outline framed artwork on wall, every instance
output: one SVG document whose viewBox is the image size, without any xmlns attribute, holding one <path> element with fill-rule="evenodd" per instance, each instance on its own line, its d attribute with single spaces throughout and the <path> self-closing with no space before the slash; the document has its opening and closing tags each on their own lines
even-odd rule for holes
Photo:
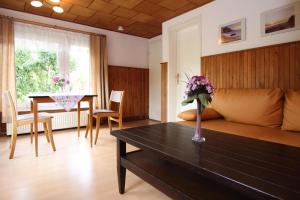
<svg viewBox="0 0 300 200">
<path fill-rule="evenodd" d="M 244 17 L 243 19 L 239 19 L 222 25 L 219 28 L 219 44 L 226 44 L 245 40 L 246 36 L 246 20 Z"/>
<path fill-rule="evenodd" d="M 264 36 L 276 34 L 285 32 L 290 31 L 296 30 L 300 28 L 300 1 L 290 4 L 277 8 L 264 12 L 261 15 L 261 35 Z"/>
</svg>

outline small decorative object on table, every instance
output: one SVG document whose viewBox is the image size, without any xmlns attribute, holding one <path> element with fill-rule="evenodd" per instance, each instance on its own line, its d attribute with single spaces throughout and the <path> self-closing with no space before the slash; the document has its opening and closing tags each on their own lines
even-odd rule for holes
<svg viewBox="0 0 300 200">
<path fill-rule="evenodd" d="M 66 87 L 66 86 L 70 84 L 70 81 L 62 76 L 63 75 L 57 75 L 53 77 L 52 80 L 52 84 L 57 88 L 58 88 L 60 93 L 63 93 Z"/>
<path fill-rule="evenodd" d="M 213 86 L 212 85 L 208 79 L 204 76 L 194 76 L 190 78 L 188 77 L 187 76 L 188 80 L 185 93 L 186 94 L 186 98 L 182 103 L 183 106 L 193 102 L 196 98 L 197 104 L 197 119 L 196 130 L 195 134 L 192 139 L 193 141 L 198 142 L 204 142 L 205 138 L 201 136 L 201 114 L 211 101 L 214 90 Z"/>
</svg>

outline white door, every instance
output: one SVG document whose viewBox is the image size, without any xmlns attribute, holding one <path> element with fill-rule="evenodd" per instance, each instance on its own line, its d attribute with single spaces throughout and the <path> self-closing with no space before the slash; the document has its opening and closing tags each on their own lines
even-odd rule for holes
<svg viewBox="0 0 300 200">
<path fill-rule="evenodd" d="M 177 70 L 177 75 L 176 80 L 177 78 L 176 97 L 177 97 L 176 102 L 177 107 L 176 112 L 177 114 L 183 111 L 190 109 L 196 108 L 196 103 L 187 105 L 188 106 L 182 106 L 181 103 L 184 99 L 185 94 L 184 93 L 186 85 L 187 80 L 186 75 L 190 76 L 196 75 L 200 75 L 200 59 L 201 51 L 200 53 L 201 48 L 200 39 L 200 30 L 198 25 L 192 25 L 194 26 L 187 27 L 178 31 L 177 34 L 176 49 L 177 47 L 177 58 L 176 62 Z"/>
</svg>

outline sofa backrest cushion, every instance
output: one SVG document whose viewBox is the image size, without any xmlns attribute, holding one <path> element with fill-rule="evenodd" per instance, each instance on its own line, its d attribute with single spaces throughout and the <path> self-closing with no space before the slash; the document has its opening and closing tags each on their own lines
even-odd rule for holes
<svg viewBox="0 0 300 200">
<path fill-rule="evenodd" d="M 249 124 L 261 126 L 272 127 L 280 127 L 282 123 L 283 101 L 283 93 L 281 89 L 216 89 L 212 102 L 212 108 L 222 115 L 227 121 Z"/>
<path fill-rule="evenodd" d="M 285 99 L 283 115 L 283 120 L 282 129 L 285 130 L 296 131 L 300 131 L 300 91 L 287 91 L 285 95 Z"/>
<path fill-rule="evenodd" d="M 213 109 L 208 107 L 203 111 L 201 115 L 201 119 L 202 121 L 216 119 L 223 118 L 222 116 Z M 197 109 L 190 109 L 192 110 L 187 110 L 182 112 L 178 114 L 178 117 L 186 121 L 196 121 L 197 117 Z"/>
</svg>

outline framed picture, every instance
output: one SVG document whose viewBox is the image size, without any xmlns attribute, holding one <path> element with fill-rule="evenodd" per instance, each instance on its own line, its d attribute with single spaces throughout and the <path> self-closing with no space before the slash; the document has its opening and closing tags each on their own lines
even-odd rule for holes
<svg viewBox="0 0 300 200">
<path fill-rule="evenodd" d="M 294 30 L 299 29 L 300 25 L 300 3 L 298 0 L 298 2 L 291 4 L 286 5 L 275 9 L 264 12 L 261 15 L 261 32 L 262 36 L 264 36 L 276 34 Z"/>
<path fill-rule="evenodd" d="M 225 44 L 245 40 L 246 34 L 246 19 L 244 18 L 242 19 L 236 20 L 226 24 L 221 25 L 219 28 L 219 43 L 221 44 Z"/>
</svg>

